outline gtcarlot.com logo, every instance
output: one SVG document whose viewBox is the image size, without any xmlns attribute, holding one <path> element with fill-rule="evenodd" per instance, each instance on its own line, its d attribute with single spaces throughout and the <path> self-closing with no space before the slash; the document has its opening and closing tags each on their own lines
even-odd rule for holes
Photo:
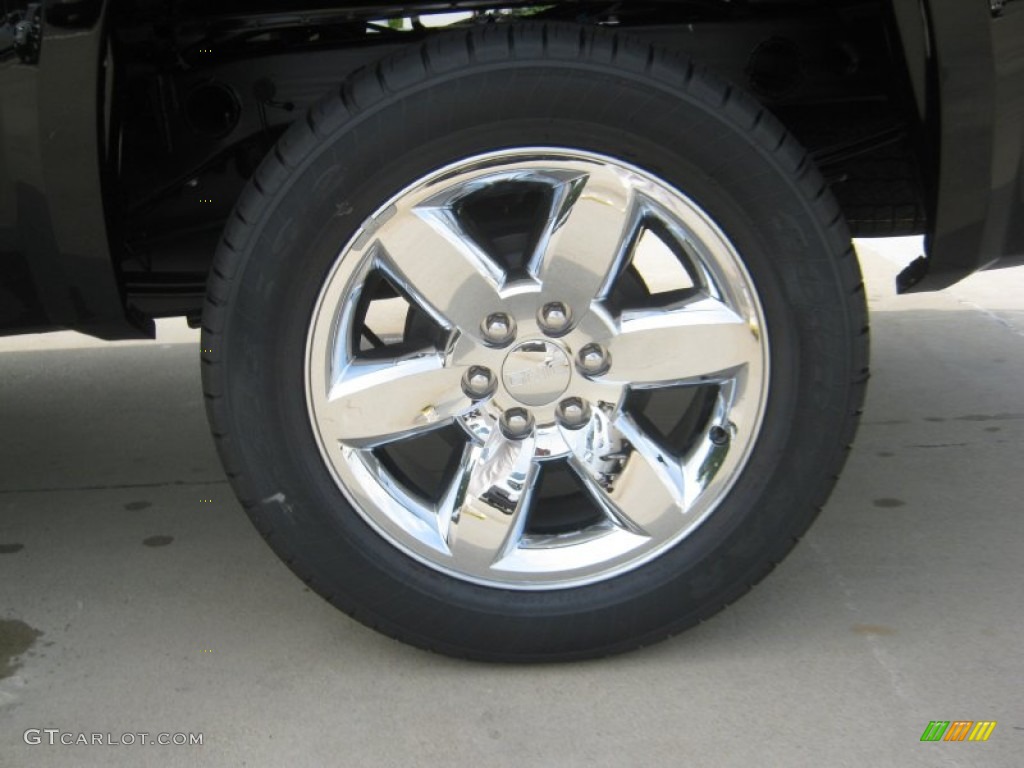
<svg viewBox="0 0 1024 768">
<path fill-rule="evenodd" d="M 926 742 L 934 742 L 938 741 L 955 742 L 970 741 L 983 742 L 988 740 L 997 724 L 997 721 L 930 721 L 919 741 Z"/>
<path fill-rule="evenodd" d="M 31 728 L 26 730 L 23 735 L 24 742 L 29 745 L 100 746 L 124 746 L 147 745 L 170 746 L 201 746 L 203 742 L 203 733 L 163 732 L 154 733 L 146 732 L 126 732 L 116 735 L 110 732 L 100 733 L 73 732 L 50 728 L 44 729 Z"/>
</svg>

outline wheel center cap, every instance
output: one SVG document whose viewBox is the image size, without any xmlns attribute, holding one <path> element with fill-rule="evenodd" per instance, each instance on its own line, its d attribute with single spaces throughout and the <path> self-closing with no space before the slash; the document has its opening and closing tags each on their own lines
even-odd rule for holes
<svg viewBox="0 0 1024 768">
<path fill-rule="evenodd" d="M 505 389 L 518 401 L 526 405 L 539 406 L 553 402 L 567 389 L 571 376 L 571 365 L 568 356 L 560 346 L 543 340 L 534 340 L 519 344 L 510 351 L 503 364 L 502 377 Z"/>
</svg>

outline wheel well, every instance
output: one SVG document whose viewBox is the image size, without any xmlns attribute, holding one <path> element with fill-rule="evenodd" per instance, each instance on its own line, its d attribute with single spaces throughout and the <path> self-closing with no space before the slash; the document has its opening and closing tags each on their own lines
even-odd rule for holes
<svg viewBox="0 0 1024 768">
<path fill-rule="evenodd" d="M 641 0 L 634 2 L 563 0 L 540 5 L 512 2 L 410 0 L 403 3 L 356 3 L 340 8 L 322 0 L 243 0 L 215 5 L 187 0 L 132 0 L 115 5 L 108 26 L 111 86 L 107 183 L 108 218 L 116 258 L 131 309 L 147 316 L 198 315 L 211 260 L 226 221 L 248 179 L 288 126 L 322 95 L 352 72 L 439 31 L 438 25 L 513 24 L 536 19 L 611 27 L 685 53 L 759 97 L 813 154 L 837 196 L 855 234 L 914 234 L 926 230 L 925 193 L 917 155 L 922 129 L 888 2 L 853 0 L 825 4 L 800 0 Z"/>
</svg>

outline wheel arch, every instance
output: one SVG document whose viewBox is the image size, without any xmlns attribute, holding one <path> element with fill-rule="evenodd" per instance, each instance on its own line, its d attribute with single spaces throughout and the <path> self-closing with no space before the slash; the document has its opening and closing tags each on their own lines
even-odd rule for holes
<svg viewBox="0 0 1024 768">
<path fill-rule="evenodd" d="M 261 3 L 258 13 L 241 2 L 215 25 L 201 4 L 182 3 L 175 34 L 166 34 L 167 19 L 157 15 L 163 3 L 120 3 L 112 21 L 118 77 L 120 161 L 114 171 L 118 194 L 107 201 L 118 232 L 112 255 L 125 284 L 128 306 L 146 316 L 199 315 L 211 258 L 225 223 L 251 173 L 290 123 L 333 82 L 435 32 L 407 21 L 403 33 L 353 32 L 353 23 L 366 24 L 375 15 L 408 14 L 438 7 L 433 3 L 359 3 L 345 4 L 344 13 L 327 3 L 309 3 L 302 13 L 284 13 L 285 4 Z M 613 27 L 637 39 L 681 51 L 757 95 L 809 150 L 833 187 L 856 235 L 922 234 L 926 227 L 924 178 L 912 147 L 920 130 L 908 73 L 894 46 L 895 24 L 882 3 L 770 3 L 644 2 L 623 9 L 607 2 L 564 2 L 549 3 L 540 18 Z M 202 102 L 197 89 L 214 104 L 242 106 L 228 127 L 209 124 L 200 133 L 188 107 Z M 254 30 L 279 30 L 280 42 L 239 52 L 238 42 Z M 332 25 L 341 40 L 326 47 L 301 37 L 310 24 Z M 473 0 L 444 5 L 479 12 L 498 7 L 499 3 Z M 512 16 L 488 23 L 515 23 Z M 524 4 L 506 1 L 505 9 Z"/>
</svg>

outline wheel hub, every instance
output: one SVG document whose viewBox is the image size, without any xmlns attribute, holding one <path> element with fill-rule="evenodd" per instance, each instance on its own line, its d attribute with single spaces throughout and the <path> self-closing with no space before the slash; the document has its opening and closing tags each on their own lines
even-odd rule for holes
<svg viewBox="0 0 1024 768">
<path fill-rule="evenodd" d="M 571 380 L 572 368 L 568 355 L 559 345 L 545 340 L 530 340 L 519 344 L 511 350 L 505 360 L 502 370 L 502 378 L 505 388 L 514 399 L 527 406 L 542 406 L 553 402 L 565 392 Z"/>
</svg>

